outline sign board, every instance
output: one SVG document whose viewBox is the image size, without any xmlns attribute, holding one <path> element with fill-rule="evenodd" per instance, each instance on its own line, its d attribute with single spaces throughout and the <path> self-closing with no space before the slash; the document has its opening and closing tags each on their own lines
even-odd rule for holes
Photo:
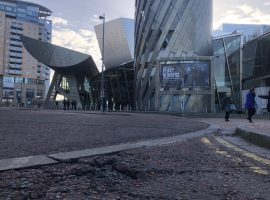
<svg viewBox="0 0 270 200">
<path fill-rule="evenodd" d="M 169 64 L 161 64 L 160 67 L 160 89 L 163 90 L 175 89 L 180 90 L 185 90 L 185 91 L 189 90 L 206 89 L 210 89 L 210 61 L 178 61 L 177 63 Z"/>
</svg>

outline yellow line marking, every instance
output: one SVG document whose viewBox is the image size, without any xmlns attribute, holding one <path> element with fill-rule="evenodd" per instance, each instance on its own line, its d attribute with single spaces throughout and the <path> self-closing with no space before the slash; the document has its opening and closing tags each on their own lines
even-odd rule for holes
<svg viewBox="0 0 270 200">
<path fill-rule="evenodd" d="M 254 166 L 252 166 L 249 168 L 253 170 L 253 172 L 263 175 L 267 176 L 268 174 L 269 176 L 269 172 L 267 170 L 263 170 L 262 168 Z"/>
<path fill-rule="evenodd" d="M 202 142 L 208 145 L 213 145 L 206 137 L 202 137 L 201 140 Z"/>
<path fill-rule="evenodd" d="M 237 152 L 238 152 L 245 156 L 254 160 L 262 163 L 266 165 L 270 166 L 270 160 L 266 159 L 262 157 L 246 151 L 246 150 L 241 149 L 238 147 L 230 143 L 219 137 L 218 137 L 216 138 L 215 138 L 218 142 L 227 147 L 232 149 Z"/>
<path fill-rule="evenodd" d="M 230 155 L 225 151 L 216 150 L 216 154 L 217 153 L 226 157 L 231 158 L 233 156 Z"/>
<path fill-rule="evenodd" d="M 215 139 L 220 143 L 225 146 L 234 150 L 242 154 L 243 155 L 253 159 L 257 161 L 259 161 L 265 164 L 269 162 L 270 164 L 270 161 L 254 154 L 248 152 L 233 145 L 222 139 L 223 138 L 216 137 Z M 243 162 L 243 160 L 239 158 L 233 158 L 232 157 L 232 156 L 225 151 L 220 150 L 219 148 L 214 146 L 210 141 L 210 140 L 205 137 L 202 137 L 201 140 L 203 143 L 207 145 L 211 148 L 215 148 L 215 152 L 220 155 L 228 158 L 232 158 L 233 159 L 230 159 L 234 162 L 239 163 Z M 245 162 L 253 172 L 261 175 L 268 176 L 269 174 L 269 172 L 268 171 L 247 162 Z"/>
</svg>

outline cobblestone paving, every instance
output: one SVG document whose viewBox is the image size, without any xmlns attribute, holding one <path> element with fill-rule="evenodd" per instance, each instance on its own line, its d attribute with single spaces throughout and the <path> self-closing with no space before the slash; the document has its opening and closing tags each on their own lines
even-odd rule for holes
<svg viewBox="0 0 270 200">
<path fill-rule="evenodd" d="M 73 112 L 37 110 L 0 110 L 0 159 L 33 155 L 48 154 L 98 147 L 113 145 L 117 144 L 165 137 L 184 134 L 186 133 L 208 128 L 207 124 L 190 119 L 161 115 L 153 115 L 122 113 L 105 113 Z"/>
<path fill-rule="evenodd" d="M 135 149 L 114 154 L 74 160 L 68 163 L 64 163 L 33 169 L 27 169 L 15 171 L 2 172 L 0 178 L 0 189 L 1 199 L 38 199 L 42 200 L 59 199 L 64 199 L 68 200 L 75 199 L 106 199 L 110 200 L 117 199 L 166 199 L 170 200 L 183 199 L 213 200 L 226 199 L 230 200 L 234 199 L 253 200 L 267 200 L 270 196 L 270 177 L 257 174 L 250 170 L 249 165 L 252 161 L 245 158 L 240 162 L 233 162 L 231 157 L 223 157 L 201 142 L 200 138 L 192 140 L 175 144 L 151 148 Z M 228 152 L 234 157 L 240 157 L 234 152 Z M 216 145 L 213 141 L 212 135 L 208 137 Z M 221 150 L 227 150 L 221 147 Z"/>
</svg>

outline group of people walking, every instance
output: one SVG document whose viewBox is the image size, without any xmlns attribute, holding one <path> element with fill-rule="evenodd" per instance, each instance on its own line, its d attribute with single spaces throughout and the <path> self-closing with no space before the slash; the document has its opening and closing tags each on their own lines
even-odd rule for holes
<svg viewBox="0 0 270 200">
<path fill-rule="evenodd" d="M 64 110 L 71 110 L 69 109 L 76 110 L 77 108 L 77 104 L 76 100 L 72 100 L 70 103 L 70 100 L 65 98 L 63 101 Z M 70 107 L 71 105 L 71 109 Z"/>
<path fill-rule="evenodd" d="M 247 116 L 248 114 L 247 120 L 251 123 L 253 123 L 252 118 L 253 116 L 256 112 L 256 108 L 257 104 L 255 98 L 256 97 L 255 88 L 251 88 L 246 96 L 245 108 L 247 109 Z M 221 108 L 225 113 L 225 121 L 229 121 L 229 119 L 230 113 L 231 113 L 237 109 L 233 103 L 233 101 L 231 95 L 231 93 L 227 92 L 225 97 L 224 97 L 222 101 Z M 270 112 L 270 90 L 268 95 L 260 95 L 257 97 L 263 98 L 261 99 L 266 99 L 268 100 L 267 107 L 267 111 Z"/>
</svg>

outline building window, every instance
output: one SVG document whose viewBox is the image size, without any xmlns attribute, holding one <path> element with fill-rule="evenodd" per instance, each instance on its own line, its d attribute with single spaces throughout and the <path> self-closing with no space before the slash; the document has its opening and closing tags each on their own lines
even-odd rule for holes
<svg viewBox="0 0 270 200">
<path fill-rule="evenodd" d="M 25 78 L 25 83 L 28 84 L 36 84 L 36 80 L 31 78 Z"/>
<path fill-rule="evenodd" d="M 37 90 L 36 99 L 43 99 L 43 90 L 38 90 L 40 89 Z"/>
<path fill-rule="evenodd" d="M 13 99 L 14 91 L 14 89 L 12 89 L 4 88 L 3 91 L 3 97 L 7 99 L 8 98 L 9 99 Z"/>
<path fill-rule="evenodd" d="M 17 11 L 21 13 L 25 13 L 27 11 L 23 8 L 17 8 Z"/>
<path fill-rule="evenodd" d="M 14 10 L 14 8 L 7 6 L 6 7 L 6 11 L 10 11 L 13 12 Z"/>
<path fill-rule="evenodd" d="M 4 77 L 3 80 L 3 87 L 12 88 L 14 88 L 14 77 Z"/>
<path fill-rule="evenodd" d="M 35 90 L 33 89 L 26 89 L 26 98 L 30 99 L 34 99 L 35 94 Z"/>
</svg>

